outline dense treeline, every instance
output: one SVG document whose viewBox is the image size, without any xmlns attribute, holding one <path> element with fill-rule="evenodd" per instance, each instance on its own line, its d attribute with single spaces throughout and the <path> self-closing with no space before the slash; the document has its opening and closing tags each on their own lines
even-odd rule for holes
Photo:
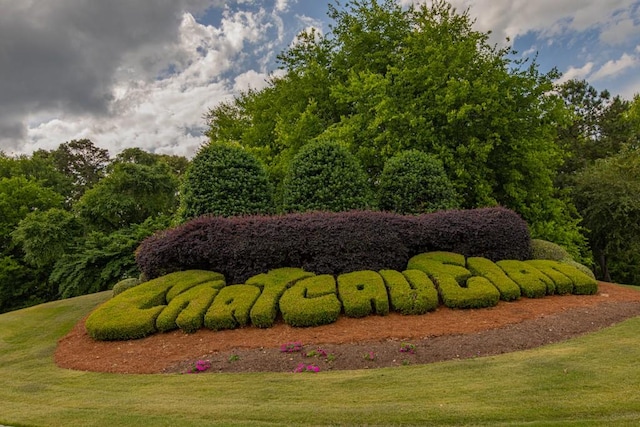
<svg viewBox="0 0 640 427">
<path fill-rule="evenodd" d="M 184 157 L 152 154 L 136 148 L 125 150 L 111 160 L 108 151 L 97 147 L 89 140 L 72 140 L 51 151 L 39 150 L 28 156 L 9 157 L 0 153 L 0 312 L 7 311 L 47 301 L 105 290 L 123 278 L 140 275 L 134 259 L 134 251 L 141 241 L 158 230 L 169 227 L 177 207 L 179 181 L 189 161 Z"/>
<path fill-rule="evenodd" d="M 474 208 L 501 205 L 518 212 L 529 224 L 532 236 L 562 244 L 576 259 L 593 266 L 599 278 L 640 285 L 640 171 L 640 95 L 629 101 L 594 89 L 588 82 L 572 80 L 557 85 L 558 72 L 541 73 L 535 61 L 516 60 L 512 50 L 489 45 L 487 34 L 472 29 L 472 18 L 443 1 L 403 9 L 394 0 L 357 0 L 329 6 L 330 30 L 325 36 L 310 30 L 299 35 L 296 42 L 279 56 L 282 72 L 262 91 L 251 90 L 207 112 L 208 141 L 190 162 L 184 157 L 153 154 L 133 147 L 114 156 L 87 140 L 68 141 L 51 151 L 39 150 L 28 156 L 8 156 L 0 152 L 0 312 L 55 299 L 107 289 L 120 279 L 140 274 L 132 252 L 150 234 L 207 213 L 225 216 L 328 210 L 370 209 L 412 214 L 452 208 Z"/>
</svg>

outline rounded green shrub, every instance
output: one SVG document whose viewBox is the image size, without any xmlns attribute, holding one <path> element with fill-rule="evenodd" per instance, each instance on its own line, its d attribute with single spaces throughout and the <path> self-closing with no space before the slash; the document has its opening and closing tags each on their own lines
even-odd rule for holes
<svg viewBox="0 0 640 427">
<path fill-rule="evenodd" d="M 355 157 L 344 147 L 338 143 L 323 141 L 304 145 L 293 159 L 283 182 L 283 210 L 287 212 L 327 211 L 338 212 L 359 209 L 365 209 L 371 207 L 372 199 L 366 175 Z"/>
<path fill-rule="evenodd" d="M 559 261 L 566 260 L 571 260 L 573 259 L 569 253 L 562 247 L 552 242 L 540 239 L 532 239 L 531 243 L 532 255 L 532 259 L 549 260 Z"/>
<path fill-rule="evenodd" d="M 416 214 L 460 207 L 458 196 L 453 185 L 446 174 L 442 162 L 433 156 L 417 150 L 410 150 L 399 153 L 387 161 L 380 177 L 380 182 L 378 190 L 378 203 L 380 209 L 405 214 Z"/>
<path fill-rule="evenodd" d="M 265 214 L 273 212 L 273 191 L 264 167 L 255 157 L 238 145 L 218 143 L 212 143 L 201 148 L 192 161 L 186 172 L 181 193 L 181 203 L 179 215 L 183 221 L 206 214 L 210 214 L 229 217 L 238 215 Z"/>
<path fill-rule="evenodd" d="M 113 294 L 114 297 L 118 295 L 126 290 L 134 287 L 140 284 L 141 283 L 140 279 L 136 278 L 128 278 L 120 281 L 114 285 L 112 290 Z"/>
</svg>

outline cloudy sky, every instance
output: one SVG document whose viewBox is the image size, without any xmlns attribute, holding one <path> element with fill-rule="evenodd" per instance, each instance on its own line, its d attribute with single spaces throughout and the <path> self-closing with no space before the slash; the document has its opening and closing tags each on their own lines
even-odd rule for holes
<svg viewBox="0 0 640 427">
<path fill-rule="evenodd" d="M 0 0 L 0 150 L 8 154 L 30 153 L 37 149 L 54 149 L 61 143 L 74 139 L 88 138 L 114 155 L 126 147 L 139 147 L 151 152 L 192 156 L 203 141 L 204 115 L 208 109 L 250 87 L 264 87 L 266 77 L 277 69 L 276 55 L 292 42 L 299 31 L 312 26 L 327 32 L 327 2 L 304 0 L 108 0 Z M 640 91 L 640 0 L 451 0 L 459 10 L 469 8 L 479 30 L 492 32 L 492 42 L 503 45 L 508 37 L 520 56 L 537 55 L 541 71 L 547 71 L 554 66 L 564 73 L 563 79 L 585 79 L 598 89 L 607 89 L 628 99 Z M 416 0 L 397 0 L 404 5 Z"/>
</svg>

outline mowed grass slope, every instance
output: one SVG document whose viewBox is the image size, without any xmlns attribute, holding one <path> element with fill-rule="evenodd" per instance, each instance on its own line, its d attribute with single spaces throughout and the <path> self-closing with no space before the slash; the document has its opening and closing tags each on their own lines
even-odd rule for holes
<svg viewBox="0 0 640 427">
<path fill-rule="evenodd" d="M 640 318 L 635 318 L 605 330 L 560 344 L 501 356 L 388 369 L 292 374 L 121 375 L 79 372 L 56 368 L 52 360 L 57 340 L 98 304 L 109 298 L 108 292 L 55 302 L 0 315 L 0 424 L 15 426 L 111 426 L 313 425 L 640 425 L 640 364 Z"/>
</svg>

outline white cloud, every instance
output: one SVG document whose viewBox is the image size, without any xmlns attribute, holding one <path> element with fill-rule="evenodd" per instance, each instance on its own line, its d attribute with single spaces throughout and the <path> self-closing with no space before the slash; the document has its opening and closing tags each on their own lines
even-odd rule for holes
<svg viewBox="0 0 640 427">
<path fill-rule="evenodd" d="M 246 44 L 261 42 L 265 29 L 271 24 L 264 10 L 253 13 L 244 11 L 234 12 L 226 9 L 219 27 L 207 26 L 198 23 L 191 14 L 184 13 L 177 40 L 163 50 L 165 65 L 171 67 L 171 71 L 151 79 L 130 64 L 124 64 L 117 74 L 119 80 L 114 84 L 113 93 L 114 100 L 110 105 L 110 115 L 106 117 L 58 112 L 55 118 L 37 123 L 33 121 L 27 132 L 27 141 L 20 151 L 29 152 L 39 148 L 52 149 L 61 143 L 72 139 L 89 138 L 99 146 L 108 148 L 112 156 L 126 147 L 137 147 L 150 151 L 192 156 L 204 140 L 203 132 L 205 125 L 203 114 L 220 102 L 231 99 L 237 93 L 250 87 L 259 88 L 264 87 L 267 74 L 249 69 L 242 70 Z M 226 73 L 239 73 L 236 78 L 230 80 L 225 77 Z"/>
<path fill-rule="evenodd" d="M 476 27 L 482 31 L 492 31 L 491 39 L 493 43 L 504 43 L 506 38 L 513 40 L 517 37 L 532 32 L 540 33 L 543 37 L 548 38 L 563 34 L 569 31 L 582 31 L 593 28 L 599 28 L 611 21 L 618 22 L 614 17 L 622 11 L 629 11 L 637 0 L 522 0 L 450 0 L 451 4 L 460 12 L 470 8 L 470 17 L 477 18 Z M 424 0 L 399 0 L 401 5 L 415 4 L 429 2 Z M 620 23 L 624 27 L 629 23 Z M 625 32 L 624 36 L 633 35 Z"/>
<path fill-rule="evenodd" d="M 594 64 L 593 62 L 587 62 L 583 67 L 579 68 L 571 67 L 566 71 L 565 71 L 560 79 L 558 79 L 557 83 L 561 84 L 567 81 L 574 79 L 581 80 L 586 78 L 591 72 L 593 68 Z"/>
<path fill-rule="evenodd" d="M 594 81 L 610 77 L 618 74 L 630 68 L 640 65 L 640 57 L 632 55 L 625 53 L 617 60 L 612 60 L 608 61 L 594 73 L 590 76 Z"/>
<path fill-rule="evenodd" d="M 604 28 L 600 35 L 600 40 L 605 43 L 614 45 L 623 43 L 630 38 L 640 33 L 640 26 L 635 24 L 634 20 L 628 17 L 628 13 L 625 13 L 625 18 L 614 22 Z"/>
</svg>

